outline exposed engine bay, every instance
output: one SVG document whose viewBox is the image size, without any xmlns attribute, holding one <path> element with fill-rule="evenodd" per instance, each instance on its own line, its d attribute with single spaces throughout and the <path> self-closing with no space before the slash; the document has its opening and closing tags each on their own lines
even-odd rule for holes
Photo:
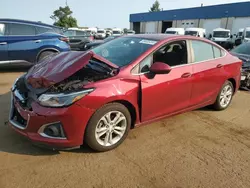
<svg viewBox="0 0 250 188">
<path fill-rule="evenodd" d="M 60 92 L 67 92 L 80 90 L 86 85 L 92 82 L 94 82 L 108 78 L 114 76 L 118 73 L 118 69 L 115 69 L 97 60 L 91 59 L 87 65 L 75 73 L 71 76 L 61 82 L 54 85 L 49 89 L 49 92 L 55 93 Z"/>
</svg>

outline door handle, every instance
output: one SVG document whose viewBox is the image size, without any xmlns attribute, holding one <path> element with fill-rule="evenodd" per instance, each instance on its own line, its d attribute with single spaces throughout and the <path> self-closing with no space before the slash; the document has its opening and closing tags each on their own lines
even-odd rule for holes
<svg viewBox="0 0 250 188">
<path fill-rule="evenodd" d="M 185 78 L 191 77 L 191 73 L 185 73 L 180 77 Z"/>
<path fill-rule="evenodd" d="M 0 42 L 0 45 L 6 45 L 8 43 L 6 42 Z"/>
<path fill-rule="evenodd" d="M 38 43 L 42 42 L 40 41 L 42 40 L 36 40 L 33 42 Z"/>
<path fill-rule="evenodd" d="M 218 68 L 222 68 L 224 66 L 222 64 L 218 64 L 217 67 Z"/>
</svg>

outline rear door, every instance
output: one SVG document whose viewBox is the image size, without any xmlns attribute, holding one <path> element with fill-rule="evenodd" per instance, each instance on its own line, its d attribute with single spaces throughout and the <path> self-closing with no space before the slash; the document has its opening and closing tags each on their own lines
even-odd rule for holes
<svg viewBox="0 0 250 188">
<path fill-rule="evenodd" d="M 219 91 L 225 80 L 224 59 L 220 57 L 225 56 L 225 52 L 212 44 L 201 41 L 195 40 L 190 40 L 191 46 L 191 51 L 193 56 L 192 60 L 193 70 L 193 80 L 191 100 L 191 105 L 198 105 L 207 103 L 213 101 L 216 97 Z"/>
<path fill-rule="evenodd" d="M 172 42 L 161 48 L 153 54 L 148 57 L 140 63 L 140 72 L 142 96 L 141 103 L 142 116 L 141 118 L 143 122 L 172 113 L 183 110 L 189 107 L 190 103 L 191 92 L 192 86 L 192 64 L 188 64 L 188 50 L 185 40 L 178 41 Z M 147 71 L 153 62 L 163 62 L 171 66 L 172 69 L 170 73 L 166 74 L 150 75 Z"/>
<path fill-rule="evenodd" d="M 9 60 L 18 60 L 30 62 L 34 62 L 36 61 L 36 57 L 40 48 L 42 44 L 42 40 L 40 39 L 39 35 L 36 35 L 36 31 L 35 26 L 31 25 L 22 24 L 16 23 L 11 23 L 10 25 L 9 23 L 8 36 L 8 40 Z"/>
<path fill-rule="evenodd" d="M 3 64 L 3 61 L 7 61 L 8 59 L 8 45 L 6 37 L 6 33 L 7 29 L 6 24 L 2 23 L 0 23 L 0 65 L 2 61 Z"/>
</svg>

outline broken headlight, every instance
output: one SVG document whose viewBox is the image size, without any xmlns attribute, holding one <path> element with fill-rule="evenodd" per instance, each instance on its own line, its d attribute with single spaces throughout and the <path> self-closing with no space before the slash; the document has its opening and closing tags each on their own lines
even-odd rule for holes
<svg viewBox="0 0 250 188">
<path fill-rule="evenodd" d="M 78 92 L 68 93 L 48 94 L 42 94 L 38 99 L 39 103 L 43 106 L 52 107 L 61 107 L 68 106 L 79 100 L 93 91 L 95 89 L 88 89 L 86 90 L 80 91 Z"/>
</svg>

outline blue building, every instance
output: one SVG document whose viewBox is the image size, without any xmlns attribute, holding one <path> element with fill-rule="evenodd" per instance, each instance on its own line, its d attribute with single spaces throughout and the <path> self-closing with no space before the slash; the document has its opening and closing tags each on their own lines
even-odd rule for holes
<svg viewBox="0 0 250 188">
<path fill-rule="evenodd" d="M 240 28 L 250 27 L 250 1 L 246 2 L 217 5 L 189 8 L 173 10 L 169 10 L 156 12 L 150 12 L 131 14 L 130 17 L 130 29 L 136 30 L 136 33 L 164 33 L 167 28 L 172 27 L 181 27 L 185 28 L 190 27 L 198 27 L 206 29 L 206 34 L 212 33 L 213 29 L 217 28 L 221 28 L 230 29 L 232 34 L 236 34 Z"/>
</svg>

